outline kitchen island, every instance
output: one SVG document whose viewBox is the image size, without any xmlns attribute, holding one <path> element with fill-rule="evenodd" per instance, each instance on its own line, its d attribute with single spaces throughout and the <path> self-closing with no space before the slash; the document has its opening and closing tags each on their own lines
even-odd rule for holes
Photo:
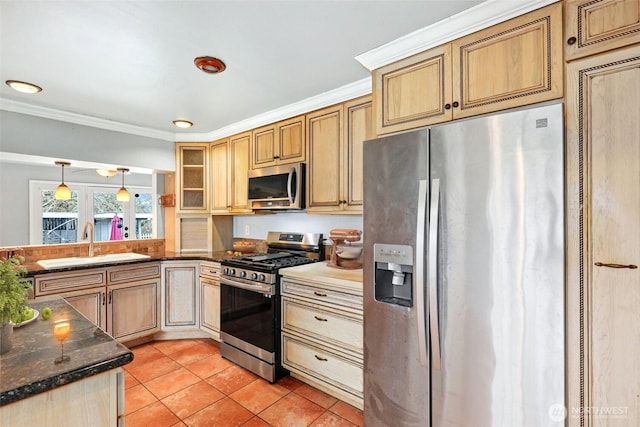
<svg viewBox="0 0 640 427">
<path fill-rule="evenodd" d="M 132 352 L 88 320 L 61 297 L 54 296 L 28 302 L 28 306 L 40 312 L 46 307 L 52 308 L 52 316 L 47 320 L 43 320 L 41 315 L 34 320 L 14 329 L 12 350 L 0 357 L 0 419 L 3 425 L 35 425 L 96 426 L 117 425 L 119 417 L 124 415 L 124 375 L 120 367 L 134 360 Z M 64 354 L 70 356 L 68 361 L 56 364 L 54 360 L 61 354 L 61 346 L 53 334 L 55 321 L 64 320 L 70 324 L 70 334 L 64 342 Z"/>
</svg>

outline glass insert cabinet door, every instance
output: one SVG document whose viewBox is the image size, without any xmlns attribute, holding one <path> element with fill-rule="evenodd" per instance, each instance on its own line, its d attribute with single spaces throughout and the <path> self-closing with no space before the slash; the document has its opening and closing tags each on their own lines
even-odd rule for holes
<svg viewBox="0 0 640 427">
<path fill-rule="evenodd" d="M 206 175 L 207 161 L 208 152 L 206 146 L 181 146 L 179 149 L 180 173 L 180 187 L 181 191 L 180 206 L 181 210 L 202 210 L 207 208 L 207 184 L 205 179 Z"/>
</svg>

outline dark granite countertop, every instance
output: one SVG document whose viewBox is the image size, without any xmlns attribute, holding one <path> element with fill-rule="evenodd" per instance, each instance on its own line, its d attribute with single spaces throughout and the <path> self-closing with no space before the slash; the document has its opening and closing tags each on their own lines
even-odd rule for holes
<svg viewBox="0 0 640 427">
<path fill-rule="evenodd" d="M 88 265 L 70 266 L 51 269 L 45 269 L 36 262 L 32 263 L 25 263 L 24 266 L 27 270 L 27 276 L 34 276 L 40 274 L 45 274 L 57 272 L 72 271 L 93 268 L 103 268 L 107 267 L 158 261 L 173 261 L 188 260 L 207 261 L 220 262 L 225 259 L 234 257 L 228 254 L 224 251 L 193 253 L 183 253 L 166 251 L 162 254 L 157 255 L 153 255 L 149 258 L 133 260 L 98 263 Z"/>
<path fill-rule="evenodd" d="M 0 356 L 0 406 L 8 404 L 130 363 L 133 359 L 133 353 L 83 316 L 60 296 L 54 296 L 29 301 L 27 305 L 41 312 L 44 307 L 52 308 L 52 315 L 47 321 L 40 317 L 28 324 L 13 329 L 13 348 L 8 352 Z M 67 319 L 71 325 L 70 335 L 64 342 L 64 354 L 71 356 L 68 362 L 54 364 L 54 359 L 60 355 L 60 344 L 53 335 L 54 321 L 59 319 Z"/>
</svg>

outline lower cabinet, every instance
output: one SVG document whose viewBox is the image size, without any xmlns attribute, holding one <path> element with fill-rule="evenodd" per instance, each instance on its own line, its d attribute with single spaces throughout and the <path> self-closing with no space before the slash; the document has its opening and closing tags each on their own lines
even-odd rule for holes
<svg viewBox="0 0 640 427">
<path fill-rule="evenodd" d="M 358 408 L 363 409 L 363 327 L 362 296 L 347 292 L 331 286 L 323 286 L 321 277 L 315 276 L 312 283 L 300 280 L 284 277 L 282 281 L 282 363 L 285 368 L 289 369 L 292 375 Z"/>
<path fill-rule="evenodd" d="M 152 334 L 160 330 L 159 314 L 160 262 L 111 267 L 100 269 L 91 269 L 68 272 L 39 275 L 35 278 L 35 298 L 47 295 L 59 295 L 63 297 L 82 314 L 102 329 L 120 341 L 127 341 Z"/>
<path fill-rule="evenodd" d="M 199 262 L 195 261 L 166 261 L 162 263 L 162 280 L 163 286 L 161 295 L 162 317 L 162 330 L 173 330 L 196 329 L 199 327 L 199 313 L 200 295 L 198 291 Z"/>
<path fill-rule="evenodd" d="M 205 332 L 209 333 L 213 338 L 219 341 L 220 337 L 220 263 L 202 261 L 200 265 L 200 329 Z"/>
<path fill-rule="evenodd" d="M 125 401 L 124 372 L 121 367 L 112 370 L 100 373 L 30 397 L 0 407 L 0 420 L 4 426 L 125 426 Z"/>
<path fill-rule="evenodd" d="M 107 286 L 107 329 L 113 337 L 123 341 L 148 335 L 159 330 L 160 326 L 158 320 L 160 279 L 156 278 L 132 283 L 111 286 Z"/>
</svg>

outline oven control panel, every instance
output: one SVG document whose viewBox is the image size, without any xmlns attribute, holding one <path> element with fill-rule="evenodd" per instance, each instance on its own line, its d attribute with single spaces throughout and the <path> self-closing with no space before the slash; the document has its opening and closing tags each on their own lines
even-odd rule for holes
<svg viewBox="0 0 640 427">
<path fill-rule="evenodd" d="M 234 277 L 261 283 L 270 284 L 276 283 L 277 277 L 277 273 L 273 273 L 257 272 L 253 270 L 235 267 L 225 266 L 221 269 L 224 276 Z"/>
</svg>

